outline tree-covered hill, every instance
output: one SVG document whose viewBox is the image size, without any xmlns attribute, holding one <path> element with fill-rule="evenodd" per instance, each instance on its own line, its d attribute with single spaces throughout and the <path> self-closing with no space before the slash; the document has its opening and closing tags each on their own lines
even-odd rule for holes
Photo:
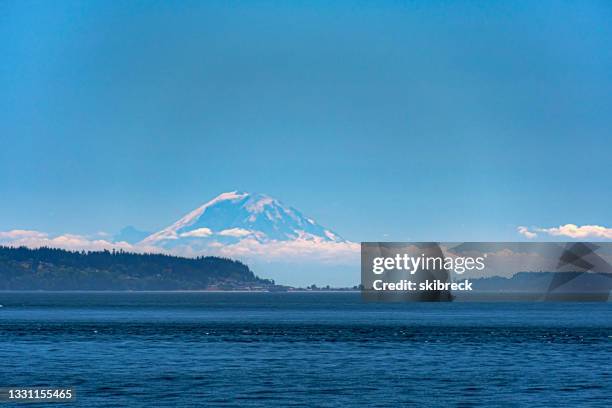
<svg viewBox="0 0 612 408">
<path fill-rule="evenodd" d="M 16 248 L 0 246 L 0 290 L 213 290 L 264 289 L 273 287 L 273 281 L 259 278 L 243 263 L 229 259 L 214 257 L 186 258 L 159 254 L 140 254 L 116 251 L 76 252 L 50 248 L 29 249 L 24 247 Z"/>
</svg>

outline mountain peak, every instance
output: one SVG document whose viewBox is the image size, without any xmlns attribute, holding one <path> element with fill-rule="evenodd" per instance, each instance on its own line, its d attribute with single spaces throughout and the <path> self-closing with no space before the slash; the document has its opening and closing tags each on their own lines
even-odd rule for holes
<svg viewBox="0 0 612 408">
<path fill-rule="evenodd" d="M 337 242 L 345 242 L 342 238 L 330 230 L 323 227 L 294 208 L 287 206 L 278 200 L 266 194 L 232 191 L 221 194 L 190 212 L 168 227 L 145 238 L 142 243 L 174 247 L 182 245 L 196 246 L 200 247 L 205 244 L 232 244 L 244 239 L 255 240 L 259 242 L 303 240 Z"/>
</svg>

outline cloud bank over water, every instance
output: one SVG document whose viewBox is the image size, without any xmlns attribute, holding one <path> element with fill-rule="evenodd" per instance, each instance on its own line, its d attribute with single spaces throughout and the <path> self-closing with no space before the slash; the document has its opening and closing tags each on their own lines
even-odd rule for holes
<svg viewBox="0 0 612 408">
<path fill-rule="evenodd" d="M 212 241 L 203 246 L 194 247 L 187 244 L 168 248 L 142 243 L 131 244 L 125 241 L 115 242 L 108 240 L 76 234 L 63 234 L 53 236 L 44 232 L 32 230 L 12 230 L 8 231 L 0 231 L 0 245 L 16 247 L 23 246 L 31 248 L 47 247 L 78 251 L 121 250 L 139 253 L 151 252 L 156 253 L 165 253 L 187 257 L 212 255 L 240 259 L 252 259 L 257 258 L 264 261 L 280 261 L 287 262 L 316 261 L 332 264 L 350 264 L 359 262 L 359 244 L 347 241 L 341 242 L 333 242 L 314 239 L 298 239 L 290 241 L 269 241 L 264 243 L 252 238 L 247 238 L 231 244 L 226 244 L 216 241 Z"/>
<path fill-rule="evenodd" d="M 538 237 L 538 234 L 542 234 L 555 237 L 565 237 L 573 239 L 612 239 L 612 228 L 598 225 L 587 225 L 579 226 L 575 224 L 567 224 L 556 227 L 545 228 L 539 227 L 534 227 L 530 228 L 523 226 L 517 227 L 518 233 L 529 239 L 534 239 Z"/>
</svg>

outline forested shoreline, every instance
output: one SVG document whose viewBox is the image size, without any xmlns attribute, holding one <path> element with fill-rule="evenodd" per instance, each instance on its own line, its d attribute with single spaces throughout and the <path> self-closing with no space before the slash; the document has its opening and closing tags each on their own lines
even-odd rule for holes
<svg viewBox="0 0 612 408">
<path fill-rule="evenodd" d="M 153 253 L 132 253 L 119 250 L 87 251 L 71 251 L 45 247 L 36 249 L 0 246 L 0 290 L 262 290 L 274 288 L 274 281 L 259 278 L 244 264 L 238 261 L 212 256 L 189 258 Z"/>
</svg>

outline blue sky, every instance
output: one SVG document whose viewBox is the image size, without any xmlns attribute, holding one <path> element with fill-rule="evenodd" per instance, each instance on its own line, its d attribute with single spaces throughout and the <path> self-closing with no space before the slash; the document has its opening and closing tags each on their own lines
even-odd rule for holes
<svg viewBox="0 0 612 408">
<path fill-rule="evenodd" d="M 129 224 L 148 231 L 160 229 L 223 191 L 237 190 L 269 193 L 351 240 L 518 240 L 518 225 L 548 227 L 569 223 L 610 225 L 612 190 L 612 5 L 608 2 L 397 2 L 292 2 L 131 2 L 1 1 L 0 8 L 0 231 L 21 228 L 58 233 L 115 232 Z"/>
</svg>

